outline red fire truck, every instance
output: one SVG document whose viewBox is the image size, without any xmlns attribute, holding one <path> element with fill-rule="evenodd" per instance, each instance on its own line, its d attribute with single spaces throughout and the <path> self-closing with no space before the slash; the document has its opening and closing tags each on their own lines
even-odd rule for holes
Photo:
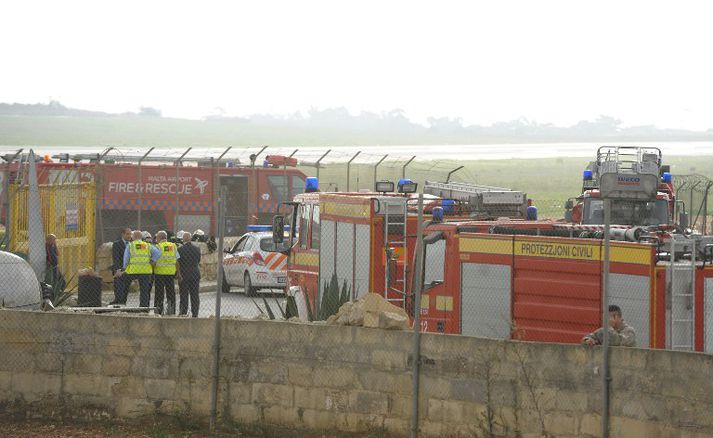
<svg viewBox="0 0 713 438">
<path fill-rule="evenodd" d="M 379 182 L 374 193 L 322 193 L 309 191 L 294 198 L 291 215 L 293 245 L 288 258 L 288 287 L 296 288 L 293 293 L 305 293 L 313 308 L 319 304 L 324 287 L 335 277 L 340 287 L 345 284 L 352 290 L 352 300 L 370 292 L 383 294 L 387 300 L 400 306 L 408 306 L 407 280 L 413 271 L 412 256 L 416 241 L 417 221 L 415 192 L 416 186 L 408 180 L 401 180 L 396 186 L 399 193 L 393 193 L 395 184 L 391 182 Z M 526 211 L 525 195 L 518 192 L 507 193 L 508 189 L 497 188 L 497 194 L 490 203 L 479 202 L 472 204 L 460 198 L 444 200 L 435 195 L 428 196 L 424 208 L 429 213 L 439 208 L 448 219 L 465 219 L 471 216 L 492 216 L 494 208 L 500 211 L 509 207 L 518 217 Z M 445 183 L 430 184 L 440 190 L 448 190 L 452 193 L 463 193 L 482 201 L 482 196 L 474 194 L 488 190 L 482 186 L 466 186 L 459 183 L 456 188 Z"/>
<path fill-rule="evenodd" d="M 461 219 L 454 221 L 430 220 L 423 227 L 422 284 L 415 284 L 416 242 L 417 219 L 408 197 L 384 193 L 307 193 L 298 197 L 293 205 L 293 237 L 295 241 L 288 258 L 288 282 L 293 295 L 307 294 L 312 305 L 319 302 L 325 284 L 335 275 L 338 283 L 352 285 L 352 299 L 369 292 L 381 294 L 394 304 L 403 305 L 409 312 L 420 311 L 423 331 L 537 341 L 579 343 L 582 336 L 600 326 L 604 250 L 601 229 L 575 229 L 557 221 L 531 221 L 505 218 L 483 221 Z M 613 230 L 610 258 L 609 290 L 610 302 L 620 305 L 628 323 L 635 327 L 639 346 L 713 352 L 713 266 L 713 237 L 697 235 L 689 231 L 661 233 L 661 227 L 645 228 L 623 225 Z M 420 303 L 412 302 L 416 286 L 423 290 Z M 656 174 L 654 182 L 671 183 L 670 177 Z"/>
<path fill-rule="evenodd" d="M 121 157 L 97 161 L 95 156 L 65 156 L 62 162 L 53 162 L 47 157 L 37 165 L 39 184 L 62 184 L 82 182 L 95 182 L 97 191 L 97 242 L 115 240 L 123 226 L 138 227 L 140 209 L 141 228 L 154 233 L 159 230 L 200 229 L 215 235 L 216 211 L 214 204 L 222 186 L 226 187 L 226 236 L 244 234 L 247 224 L 269 223 L 280 208 L 281 204 L 304 191 L 306 176 L 296 168 L 294 159 L 273 155 L 268 156 L 263 166 L 226 166 L 225 162 L 220 165 L 205 161 L 187 160 L 180 165 L 168 164 L 169 158 L 138 165 L 135 157 Z M 27 168 L 16 161 L 0 165 L 0 171 L 8 184 L 14 183 Z"/>
</svg>

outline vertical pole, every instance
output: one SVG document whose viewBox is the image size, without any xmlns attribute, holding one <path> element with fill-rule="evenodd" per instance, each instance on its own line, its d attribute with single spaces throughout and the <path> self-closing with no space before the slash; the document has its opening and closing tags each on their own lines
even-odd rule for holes
<svg viewBox="0 0 713 438">
<path fill-rule="evenodd" d="M 707 234 L 707 209 L 709 190 L 713 184 L 713 182 L 709 182 L 706 187 L 704 195 L 703 204 L 704 202 L 703 215 L 703 230 L 702 234 L 705 235 Z"/>
<path fill-rule="evenodd" d="M 610 241 L 611 209 L 611 199 L 604 199 L 604 220 L 605 224 L 604 235 L 604 250 L 602 294 L 602 317 L 603 339 L 602 352 L 603 356 L 602 375 L 602 415 L 601 419 L 602 435 L 603 438 L 608 438 L 609 434 L 609 382 L 610 378 L 609 371 L 609 328 L 608 315 L 609 287 Z"/>
<path fill-rule="evenodd" d="M 250 206 L 250 201 L 254 202 L 254 210 L 252 210 L 252 214 L 248 213 L 249 218 L 251 216 L 259 220 L 258 216 L 259 206 L 259 183 L 257 175 L 257 171 L 255 168 L 255 162 L 257 159 L 257 157 L 269 146 L 265 145 L 255 154 L 250 156 L 252 173 L 251 171 L 251 180 L 248 184 L 248 190 L 250 193 L 250 184 L 252 183 L 254 189 L 252 192 L 254 193 L 254 197 L 249 197 L 248 206 Z M 248 225 L 250 225 L 250 220 L 248 220 Z"/>
<path fill-rule="evenodd" d="M 103 199 L 103 170 L 102 161 L 110 151 L 114 150 L 114 147 L 107 147 L 101 154 L 97 154 L 97 160 L 94 173 L 95 191 L 95 224 L 97 224 L 95 232 L 96 240 L 96 245 L 97 247 L 104 242 L 104 231 L 102 214 L 104 197 Z"/>
<path fill-rule="evenodd" d="M 375 164 L 374 168 L 373 183 L 371 189 L 371 190 L 375 190 L 377 179 L 377 170 L 379 166 L 388 156 L 388 154 L 386 154 Z"/>
<path fill-rule="evenodd" d="M 10 231 L 12 227 L 10 226 L 11 222 L 10 203 L 10 195 L 9 191 L 10 187 L 9 181 L 12 167 L 18 156 L 22 153 L 23 149 L 19 149 L 7 162 L 6 170 L 3 182 L 3 210 L 5 214 L 5 235 L 4 239 L 5 245 L 5 250 L 9 252 L 10 246 L 10 240 L 11 236 Z M 18 168 L 18 174 L 19 172 L 19 166 Z"/>
<path fill-rule="evenodd" d="M 319 176 L 322 158 L 323 160 L 331 151 L 331 149 L 328 149 L 316 162 L 316 176 L 319 183 Z"/>
<path fill-rule="evenodd" d="M 142 163 L 145 158 L 155 149 L 152 147 L 138 160 L 138 170 L 139 174 L 138 181 L 138 208 L 137 227 L 138 231 L 142 229 L 142 211 L 143 207 L 142 202 L 142 194 L 144 190 L 144 186 L 142 178 Z"/>
<path fill-rule="evenodd" d="M 691 275 L 690 306 L 686 306 L 690 308 L 690 324 L 689 328 L 690 332 L 690 351 L 695 351 L 695 324 L 696 312 L 695 308 L 696 286 L 696 259 L 697 245 L 694 243 L 692 247 L 691 254 Z"/>
<path fill-rule="evenodd" d="M 669 271 L 667 274 L 667 293 L 666 297 L 668 313 L 666 326 L 667 328 L 667 348 L 676 350 L 677 346 L 674 341 L 674 337 L 676 334 L 676 330 L 674 330 L 674 322 L 676 318 L 674 314 L 674 309 L 675 305 L 673 297 L 675 289 L 674 279 L 675 275 L 675 265 L 676 243 L 676 239 L 671 239 L 670 242 Z"/>
<path fill-rule="evenodd" d="M 405 179 L 406 177 L 406 168 L 416 157 L 417 156 L 412 156 L 402 167 L 402 175 L 401 177 Z"/>
<path fill-rule="evenodd" d="M 689 206 L 689 228 L 694 229 L 695 229 L 695 225 L 697 220 L 697 216 L 696 218 L 692 217 L 694 209 L 693 198 L 694 190 L 700 182 L 701 181 L 699 181 L 694 184 L 692 184 L 690 188 L 689 201 L 690 199 Z"/>
<path fill-rule="evenodd" d="M 465 167 L 462 165 L 458 167 L 449 172 L 448 172 L 446 180 L 446 184 L 447 183 L 450 181 L 450 176 L 451 178 L 452 174 Z"/>
<path fill-rule="evenodd" d="M 283 168 L 284 177 L 283 179 L 285 188 L 284 191 L 284 199 L 280 202 L 292 201 L 289 196 L 290 190 L 290 184 L 288 179 L 287 168 L 287 160 L 284 161 Z M 295 149 L 288 157 L 288 159 L 293 157 L 300 149 Z M 280 205 L 278 204 L 275 214 L 279 214 Z"/>
<path fill-rule="evenodd" d="M 173 229 L 174 235 L 178 230 L 179 210 L 179 204 L 180 182 L 180 173 L 179 173 L 182 160 L 186 155 L 193 147 L 189 147 L 175 162 L 176 170 L 176 178 L 175 201 L 175 208 Z"/>
<path fill-rule="evenodd" d="M 347 162 L 347 180 L 346 191 L 350 193 L 350 167 L 353 160 L 357 158 L 357 157 L 361 152 L 362 151 L 357 151 L 355 155 Z M 358 191 L 358 186 L 357 189 Z"/>
<path fill-rule="evenodd" d="M 219 193 L 220 181 L 220 170 L 216 170 L 216 166 L 220 169 L 220 162 L 222 159 L 233 147 L 229 146 L 214 160 L 211 157 L 212 177 L 213 183 L 212 192 L 212 196 L 215 196 L 215 194 Z M 219 223 L 211 221 L 212 235 L 217 235 L 216 229 Z M 215 204 L 211 206 L 211 217 L 214 218 L 213 213 L 216 208 Z M 175 228 L 173 232 L 176 232 Z M 214 219 L 217 221 L 217 218 Z"/>
<path fill-rule="evenodd" d="M 416 264 L 414 271 L 414 280 L 412 286 L 412 293 L 414 297 L 413 310 L 414 314 L 412 360 L 412 402 L 411 425 L 411 438 L 417 438 L 418 434 L 419 418 L 418 420 L 419 410 L 420 356 L 420 306 L 423 278 L 422 274 L 423 256 L 423 194 L 419 192 L 418 203 L 418 216 L 417 231 L 416 254 L 415 260 Z"/>
<path fill-rule="evenodd" d="M 217 406 L 219 375 L 220 347 L 221 337 L 221 303 L 223 272 L 223 265 L 219 261 L 217 276 L 217 286 L 215 306 L 214 331 L 212 374 L 213 374 L 211 393 L 210 422 L 210 430 L 215 432 L 217 417 Z M 217 253 L 219 256 L 219 260 L 222 259 L 224 242 L 224 219 L 225 187 L 221 187 L 219 192 L 218 205 L 218 232 Z"/>
</svg>

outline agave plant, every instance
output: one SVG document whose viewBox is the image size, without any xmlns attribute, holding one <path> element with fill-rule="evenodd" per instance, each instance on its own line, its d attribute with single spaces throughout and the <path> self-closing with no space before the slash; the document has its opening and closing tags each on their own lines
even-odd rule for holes
<svg viewBox="0 0 713 438">
<path fill-rule="evenodd" d="M 74 294 L 76 285 L 68 289 L 67 290 L 67 285 L 72 284 L 73 281 L 76 275 L 72 275 L 68 281 L 66 281 L 63 275 L 57 270 L 48 270 L 45 275 L 45 283 L 52 287 L 53 293 L 52 304 L 56 307 L 60 306 L 63 304 Z"/>
</svg>

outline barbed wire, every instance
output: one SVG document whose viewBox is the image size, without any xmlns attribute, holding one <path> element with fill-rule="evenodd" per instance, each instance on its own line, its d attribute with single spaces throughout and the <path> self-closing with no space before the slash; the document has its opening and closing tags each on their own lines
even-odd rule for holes
<svg viewBox="0 0 713 438">
<path fill-rule="evenodd" d="M 713 180 L 700 174 L 691 174 L 687 175 L 676 175 L 674 184 L 677 191 L 686 191 L 690 192 L 692 190 L 698 193 L 706 193 L 713 184 Z"/>
</svg>

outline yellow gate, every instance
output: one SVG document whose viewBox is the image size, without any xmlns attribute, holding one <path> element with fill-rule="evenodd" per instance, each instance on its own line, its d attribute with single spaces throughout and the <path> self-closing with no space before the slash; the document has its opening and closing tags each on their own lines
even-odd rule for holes
<svg viewBox="0 0 713 438">
<path fill-rule="evenodd" d="M 78 184 L 40 185 L 41 212 L 45 234 L 56 234 L 59 257 L 59 268 L 66 278 L 68 291 L 77 285 L 77 273 L 80 268 L 95 268 L 95 202 L 96 192 L 94 183 L 76 183 Z M 10 232 L 10 252 L 28 254 L 28 216 L 38 212 L 28 211 L 28 186 L 11 185 L 9 193 L 11 209 Z"/>
</svg>

